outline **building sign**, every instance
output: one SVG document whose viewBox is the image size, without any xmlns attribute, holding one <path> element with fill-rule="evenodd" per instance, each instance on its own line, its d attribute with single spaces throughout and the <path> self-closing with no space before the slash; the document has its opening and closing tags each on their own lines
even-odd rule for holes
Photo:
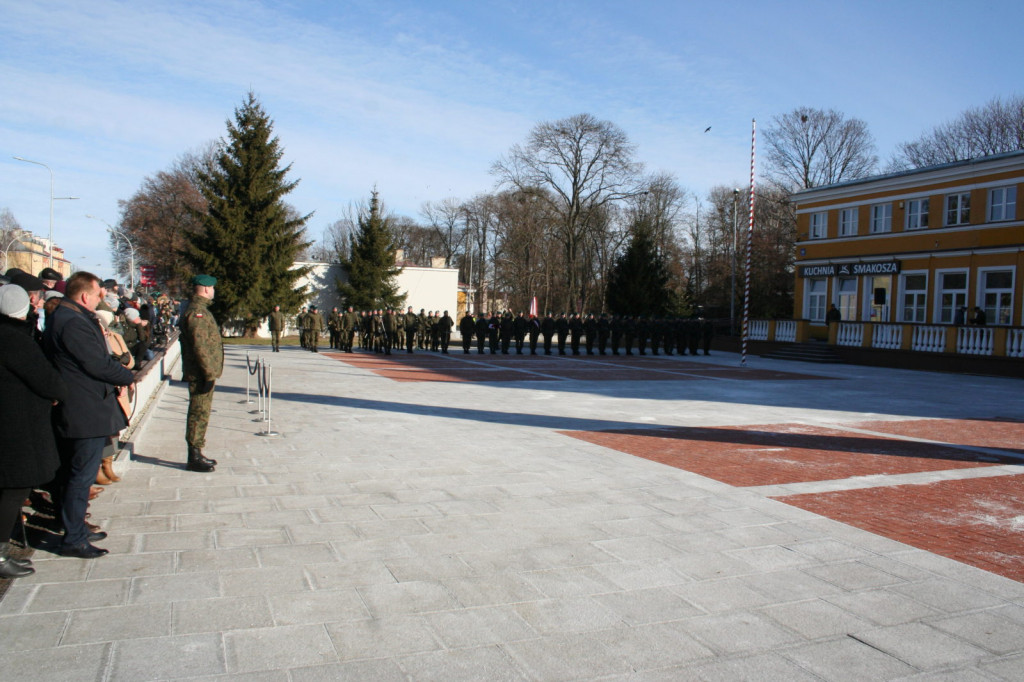
<svg viewBox="0 0 1024 682">
<path fill-rule="evenodd" d="M 882 262 L 865 262 L 800 266 L 799 271 L 799 277 L 827 277 L 896 274 L 900 272 L 901 262 L 895 260 Z"/>
<path fill-rule="evenodd" d="M 140 285 L 149 287 L 156 286 L 156 267 L 149 265 L 139 266 L 140 275 L 140 279 L 139 283 Z"/>
</svg>

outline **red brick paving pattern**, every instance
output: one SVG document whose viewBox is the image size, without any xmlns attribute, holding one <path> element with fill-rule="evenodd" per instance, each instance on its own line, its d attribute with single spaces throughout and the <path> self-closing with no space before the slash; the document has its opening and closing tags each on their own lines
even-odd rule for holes
<svg viewBox="0 0 1024 682">
<path fill-rule="evenodd" d="M 780 501 L 847 524 L 1019 581 L 1024 582 L 1024 474 L 946 481 L 920 485 L 906 485 L 779 497 Z"/>
<path fill-rule="evenodd" d="M 950 419 L 936 420 L 872 421 L 847 425 L 856 428 L 871 431 L 890 433 L 902 436 L 941 441 L 947 443 L 978 447 L 1003 449 L 1024 455 L 1024 421 L 997 418 L 988 420 Z"/>
<path fill-rule="evenodd" d="M 742 487 L 840 479 L 877 474 L 897 474 L 990 466 L 992 462 L 977 462 L 975 453 L 953 447 L 907 441 L 801 424 L 771 424 L 750 426 L 684 427 L 565 433 L 576 438 L 689 471 L 735 486 Z M 1001 462 L 1012 463 L 1019 461 L 1006 456 Z"/>
<path fill-rule="evenodd" d="M 390 356 L 366 353 L 325 353 L 328 357 L 372 371 L 380 376 L 398 381 L 486 382 L 572 380 L 591 381 L 686 381 L 704 378 L 745 381 L 792 380 L 819 380 L 827 377 L 805 374 L 704 364 L 673 357 L 577 356 L 549 356 L 472 354 L 464 355 L 459 351 L 447 356 L 425 352 L 408 353 L 395 351 Z"/>
</svg>

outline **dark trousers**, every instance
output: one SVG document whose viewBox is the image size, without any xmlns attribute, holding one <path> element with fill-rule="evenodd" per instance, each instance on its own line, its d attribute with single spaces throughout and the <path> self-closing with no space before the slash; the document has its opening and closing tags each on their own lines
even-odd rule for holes
<svg viewBox="0 0 1024 682">
<path fill-rule="evenodd" d="M 19 520 L 24 502 L 31 492 L 31 488 L 2 488 L 0 492 L 0 543 L 8 542 Z"/>
<path fill-rule="evenodd" d="M 89 532 L 85 524 L 90 488 L 95 482 L 107 437 L 69 439 L 58 438 L 58 444 L 65 476 L 61 504 L 61 516 L 65 531 L 63 543 L 65 547 L 82 545 L 88 541 Z"/>
<path fill-rule="evenodd" d="M 472 344 L 472 335 L 462 335 L 462 346 L 465 354 L 470 353 L 470 349 Z"/>
</svg>

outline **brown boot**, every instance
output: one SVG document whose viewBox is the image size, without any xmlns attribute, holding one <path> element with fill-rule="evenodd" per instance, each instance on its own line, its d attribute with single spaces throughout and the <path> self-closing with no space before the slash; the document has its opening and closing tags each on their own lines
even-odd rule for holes
<svg viewBox="0 0 1024 682">
<path fill-rule="evenodd" d="M 102 458 L 101 471 L 110 481 L 115 483 L 120 481 L 121 479 L 115 472 L 113 466 L 113 457 Z"/>
<path fill-rule="evenodd" d="M 113 483 L 107 476 L 104 470 L 103 465 L 98 469 L 95 484 L 104 486 Z"/>
</svg>

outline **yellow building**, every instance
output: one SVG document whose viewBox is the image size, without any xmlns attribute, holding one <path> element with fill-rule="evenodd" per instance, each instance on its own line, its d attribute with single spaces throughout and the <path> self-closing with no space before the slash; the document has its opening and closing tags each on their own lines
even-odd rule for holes
<svg viewBox="0 0 1024 682">
<path fill-rule="evenodd" d="M 1017 202 L 1024 179 L 1024 150 L 798 191 L 792 198 L 797 212 L 795 319 L 807 321 L 806 336 L 845 345 L 916 350 L 925 335 L 937 337 L 938 351 L 957 352 L 977 334 L 956 330 L 980 328 L 971 324 L 980 309 L 985 320 L 986 354 L 1016 356 L 1013 345 L 1021 335 L 1009 329 L 1022 326 L 1024 294 L 1018 272 L 1024 271 L 1024 208 Z M 843 323 L 826 325 L 826 315 L 834 304 Z M 890 341 L 878 344 L 879 334 Z"/>
<path fill-rule="evenodd" d="M 38 275 L 44 268 L 51 267 L 49 240 L 44 238 L 37 237 L 30 232 L 25 231 L 15 236 L 3 246 L 3 268 L 0 272 L 4 272 L 11 268 L 17 268 L 34 275 Z M 65 258 L 63 249 L 59 247 L 54 247 L 53 252 L 52 268 L 58 272 L 66 279 L 71 275 L 71 263 Z"/>
</svg>

